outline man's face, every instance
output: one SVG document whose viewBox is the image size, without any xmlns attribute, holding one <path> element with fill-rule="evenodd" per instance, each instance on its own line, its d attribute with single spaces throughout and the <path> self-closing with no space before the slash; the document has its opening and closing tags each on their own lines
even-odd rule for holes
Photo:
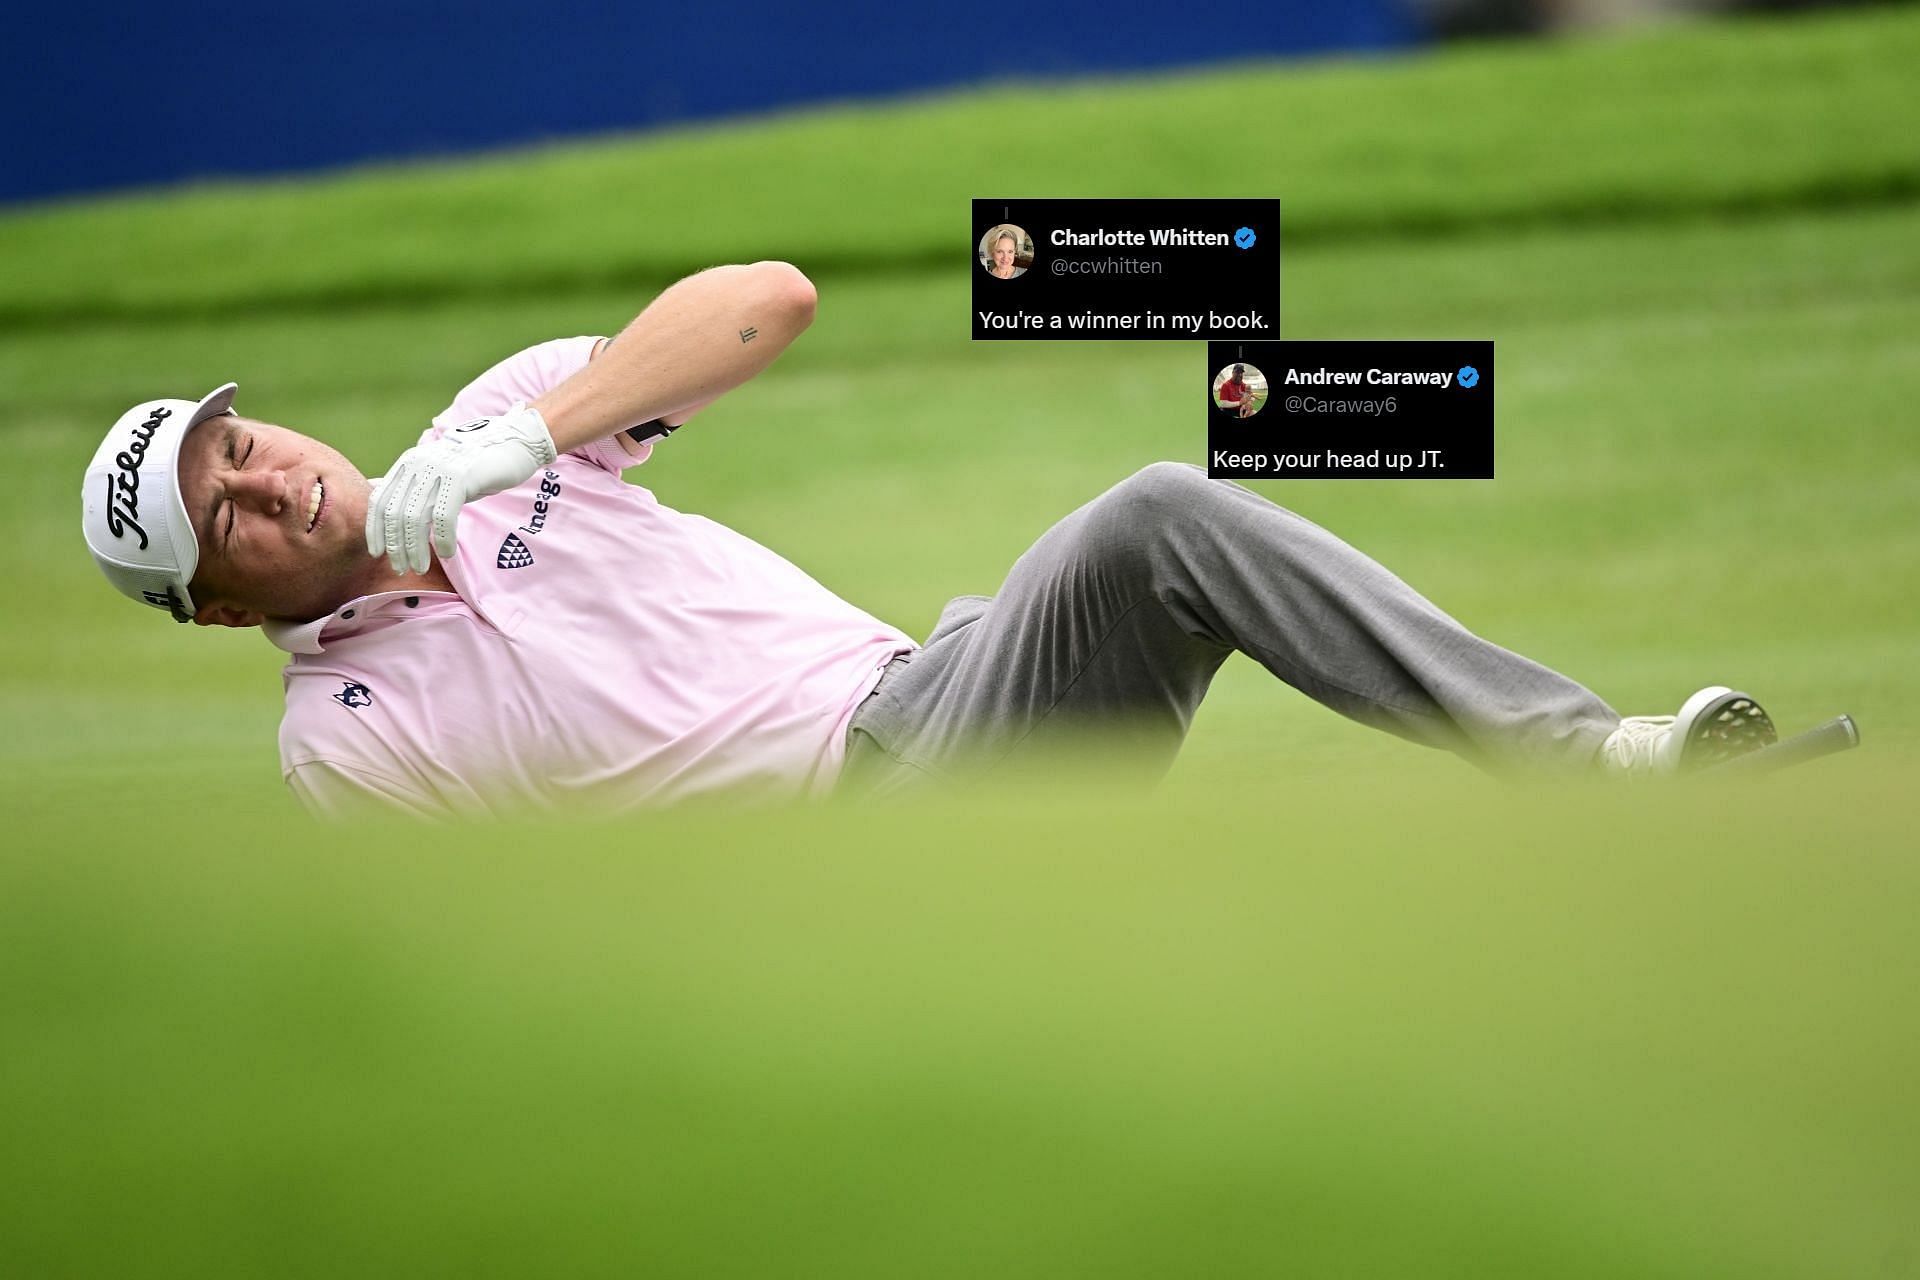
<svg viewBox="0 0 1920 1280">
<path fill-rule="evenodd" d="M 364 525 L 371 485 L 343 455 L 321 442 L 287 429 L 225 414 L 196 426 L 183 444 L 179 472 L 183 500 L 198 536 L 199 564 L 190 586 L 199 620 L 251 625 L 263 618 L 305 621 L 324 615 L 345 601 L 377 588 L 379 563 L 366 552 Z"/>
<path fill-rule="evenodd" d="M 1004 274 L 1013 264 L 1016 253 L 1015 245 L 1012 239 L 1008 237 L 1003 237 L 995 242 L 993 253 L 996 271 Z"/>
</svg>

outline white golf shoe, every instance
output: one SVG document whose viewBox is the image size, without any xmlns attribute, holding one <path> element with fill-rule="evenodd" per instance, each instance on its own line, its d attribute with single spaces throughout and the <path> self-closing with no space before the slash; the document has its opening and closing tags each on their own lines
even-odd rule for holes
<svg viewBox="0 0 1920 1280">
<path fill-rule="evenodd" d="M 1606 770 L 1631 778 L 1678 775 L 1718 764 L 1775 742 L 1778 735 L 1769 716 L 1751 696 L 1723 686 L 1710 686 L 1692 694 L 1674 716 L 1626 717 L 1601 746 L 1598 757 Z"/>
</svg>

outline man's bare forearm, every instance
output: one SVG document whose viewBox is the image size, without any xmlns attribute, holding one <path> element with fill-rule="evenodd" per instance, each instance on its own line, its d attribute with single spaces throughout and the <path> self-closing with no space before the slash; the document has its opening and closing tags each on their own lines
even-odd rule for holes
<svg viewBox="0 0 1920 1280">
<path fill-rule="evenodd" d="M 545 421 L 561 453 L 654 419 L 675 420 L 759 374 L 811 323 L 815 308 L 815 289 L 798 269 L 782 261 L 718 267 L 687 278 L 666 289 L 587 365 L 531 404 Z"/>
</svg>

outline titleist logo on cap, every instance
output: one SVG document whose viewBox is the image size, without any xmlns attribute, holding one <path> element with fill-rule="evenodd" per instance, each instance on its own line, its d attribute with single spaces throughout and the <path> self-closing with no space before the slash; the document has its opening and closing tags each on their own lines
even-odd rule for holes
<svg viewBox="0 0 1920 1280">
<path fill-rule="evenodd" d="M 110 532 L 117 538 L 124 538 L 129 527 L 139 537 L 139 549 L 146 550 L 150 541 L 139 521 L 138 494 L 141 468 L 148 445 L 157 428 L 171 415 L 171 410 L 159 406 L 149 418 L 132 432 L 132 440 L 128 447 L 116 454 L 115 461 L 120 475 L 105 477 L 107 484 L 107 502 L 106 521 Z"/>
</svg>

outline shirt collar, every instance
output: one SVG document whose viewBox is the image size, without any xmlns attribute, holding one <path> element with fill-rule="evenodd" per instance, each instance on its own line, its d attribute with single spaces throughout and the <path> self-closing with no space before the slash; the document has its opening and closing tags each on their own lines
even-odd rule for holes
<svg viewBox="0 0 1920 1280">
<path fill-rule="evenodd" d="M 262 631 L 275 646 L 291 654 L 318 654 L 324 651 L 323 636 L 338 638 L 358 630 L 373 618 L 387 613 L 415 609 L 423 600 L 460 599 L 456 593 L 436 590 L 418 591 L 401 590 L 366 595 L 346 603 L 329 614 L 309 622 L 299 623 L 269 620 L 262 623 Z"/>
</svg>

